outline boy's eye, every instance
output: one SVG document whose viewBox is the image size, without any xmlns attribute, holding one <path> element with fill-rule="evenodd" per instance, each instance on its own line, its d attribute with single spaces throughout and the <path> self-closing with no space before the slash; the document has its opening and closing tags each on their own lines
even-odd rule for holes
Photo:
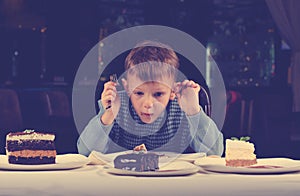
<svg viewBox="0 0 300 196">
<path fill-rule="evenodd" d="M 139 95 L 139 96 L 145 94 L 143 92 L 139 91 L 135 92 L 134 93 L 134 94 Z"/>
<path fill-rule="evenodd" d="M 154 93 L 155 98 L 156 97 L 160 97 L 163 96 L 164 93 L 162 92 L 158 92 Z"/>
</svg>

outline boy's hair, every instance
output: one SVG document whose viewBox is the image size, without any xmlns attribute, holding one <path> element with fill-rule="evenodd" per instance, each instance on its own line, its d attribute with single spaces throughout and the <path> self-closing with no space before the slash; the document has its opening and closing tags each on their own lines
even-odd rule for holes
<svg viewBox="0 0 300 196">
<path fill-rule="evenodd" d="M 168 77 L 175 80 L 177 69 L 179 66 L 179 60 L 174 50 L 170 47 L 164 44 L 158 42 L 150 41 L 144 41 L 131 50 L 125 61 L 125 68 L 129 73 L 137 76 L 144 81 L 154 81 Z"/>
</svg>

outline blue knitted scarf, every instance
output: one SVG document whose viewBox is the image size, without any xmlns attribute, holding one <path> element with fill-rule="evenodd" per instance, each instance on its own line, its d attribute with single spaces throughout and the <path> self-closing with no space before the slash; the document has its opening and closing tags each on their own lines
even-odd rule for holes
<svg viewBox="0 0 300 196">
<path fill-rule="evenodd" d="M 183 152 L 189 145 L 191 141 L 191 137 L 189 129 L 189 125 L 186 117 L 184 113 L 181 109 L 176 99 L 169 102 L 164 113 L 152 123 L 148 124 L 142 122 L 134 109 L 126 92 L 121 90 L 119 93 L 121 104 L 121 106 L 109 136 L 113 143 L 108 151 L 109 152 L 114 152 L 124 150 L 132 150 L 136 146 L 145 143 L 147 150 L 162 151 Z"/>
</svg>

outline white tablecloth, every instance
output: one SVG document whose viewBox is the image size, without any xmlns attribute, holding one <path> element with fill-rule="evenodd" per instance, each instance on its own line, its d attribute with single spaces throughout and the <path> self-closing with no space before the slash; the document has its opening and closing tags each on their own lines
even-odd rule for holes
<svg viewBox="0 0 300 196">
<path fill-rule="evenodd" d="M 236 195 L 241 196 L 246 195 L 279 196 L 300 195 L 300 173 L 285 174 L 277 175 L 250 175 L 228 174 L 206 173 L 199 173 L 188 176 L 174 177 L 146 177 L 118 176 L 106 173 L 101 166 L 95 166 L 89 165 L 78 169 L 57 171 L 0 171 L 0 195 L 123 195 L 136 195 L 140 196 L 153 195 L 206 195 L 204 196 L 213 195 L 220 196 L 229 195 L 231 196 Z"/>
</svg>

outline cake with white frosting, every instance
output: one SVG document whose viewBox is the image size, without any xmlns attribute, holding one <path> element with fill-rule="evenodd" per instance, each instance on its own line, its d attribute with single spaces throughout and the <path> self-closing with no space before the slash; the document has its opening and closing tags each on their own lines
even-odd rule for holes
<svg viewBox="0 0 300 196">
<path fill-rule="evenodd" d="M 56 155 L 56 150 L 54 142 L 55 136 L 54 134 L 46 133 L 39 133 L 32 130 L 26 130 L 23 132 L 12 132 L 6 135 L 6 151 L 8 158 L 8 162 L 12 164 L 51 164 L 55 163 Z"/>
<path fill-rule="evenodd" d="M 226 139 L 226 145 L 225 156 L 226 166 L 237 167 L 243 167 L 253 165 L 257 163 L 256 155 L 254 153 L 255 149 L 254 144 L 246 140 L 246 141 L 242 139 L 241 140 L 235 139 Z"/>
</svg>

